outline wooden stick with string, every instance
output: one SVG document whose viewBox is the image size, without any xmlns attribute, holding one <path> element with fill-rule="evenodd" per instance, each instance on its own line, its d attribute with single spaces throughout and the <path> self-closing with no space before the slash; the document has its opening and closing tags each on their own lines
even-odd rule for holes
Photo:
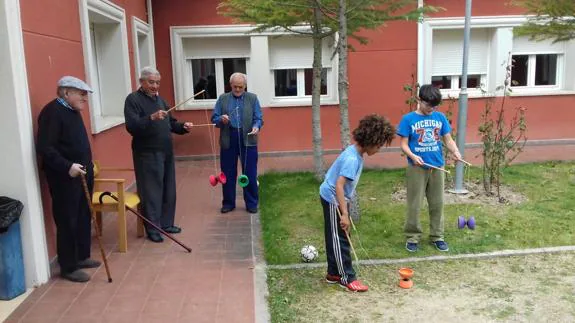
<svg viewBox="0 0 575 323">
<path fill-rule="evenodd" d="M 434 169 L 445 172 L 445 173 L 449 174 L 451 172 L 447 170 L 442 168 L 438 167 L 425 163 L 422 164 L 424 165 L 433 169 Z"/>
<path fill-rule="evenodd" d="M 468 166 L 472 166 L 472 164 L 462 159 L 459 159 L 459 161 L 460 161 L 467 165 Z"/>
<path fill-rule="evenodd" d="M 352 251 L 355 257 L 357 263 L 358 262 L 359 262 L 355 249 L 349 235 L 347 231 L 343 230 L 350 245 Z M 338 205 L 336 205 L 336 209 L 338 214 L 340 217 L 341 218 L 342 216 Z M 351 225 L 354 227 L 353 220 L 352 222 L 351 216 L 347 215 L 350 220 Z"/>
<path fill-rule="evenodd" d="M 205 92 L 205 90 L 203 90 L 195 94 L 189 98 L 173 107 L 167 110 L 166 112 L 169 112 L 184 104 L 193 98 Z"/>
</svg>

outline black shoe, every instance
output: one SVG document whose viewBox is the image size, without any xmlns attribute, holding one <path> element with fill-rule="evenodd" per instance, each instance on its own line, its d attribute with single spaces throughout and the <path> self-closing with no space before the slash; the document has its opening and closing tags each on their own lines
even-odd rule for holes
<svg viewBox="0 0 575 323">
<path fill-rule="evenodd" d="M 86 273 L 78 269 L 72 272 L 65 272 L 61 273 L 61 277 L 70 281 L 75 282 L 86 282 L 90 280 L 90 276 Z"/>
<path fill-rule="evenodd" d="M 86 259 L 81 261 L 77 263 L 77 268 L 81 269 L 88 268 L 98 268 L 101 264 L 101 262 L 99 261 L 88 258 Z"/>
<path fill-rule="evenodd" d="M 158 233 L 154 233 L 156 232 L 152 233 L 148 233 L 148 237 L 147 235 L 148 240 L 153 241 L 151 242 L 159 243 L 163 242 L 163 240 L 162 236 Z"/>
<path fill-rule="evenodd" d="M 175 226 L 169 226 L 171 227 L 167 227 L 163 228 L 164 231 L 171 234 L 177 234 L 181 232 L 183 230 L 179 227 Z"/>
<path fill-rule="evenodd" d="M 257 207 L 255 208 L 249 208 L 245 209 L 248 210 L 246 211 L 252 214 L 254 214 L 258 213 L 258 209 Z"/>
<path fill-rule="evenodd" d="M 234 207 L 227 207 L 225 206 L 221 208 L 221 213 L 227 213 L 232 211 L 236 208 Z"/>
</svg>

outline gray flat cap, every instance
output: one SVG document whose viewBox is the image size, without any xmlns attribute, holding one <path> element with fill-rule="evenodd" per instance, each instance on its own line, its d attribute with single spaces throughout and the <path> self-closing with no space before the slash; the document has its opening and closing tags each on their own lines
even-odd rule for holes
<svg viewBox="0 0 575 323">
<path fill-rule="evenodd" d="M 75 77 L 71 76 L 63 76 L 58 82 L 58 87 L 65 87 L 74 88 L 87 91 L 89 92 L 93 92 L 93 90 L 83 81 Z"/>
</svg>

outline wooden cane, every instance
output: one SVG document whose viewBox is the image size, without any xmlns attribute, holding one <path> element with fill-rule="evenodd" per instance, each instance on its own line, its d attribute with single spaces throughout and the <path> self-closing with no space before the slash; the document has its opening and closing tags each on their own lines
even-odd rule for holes
<svg viewBox="0 0 575 323">
<path fill-rule="evenodd" d="M 169 112 L 173 110 L 187 102 L 193 98 L 205 92 L 205 90 L 203 90 L 195 94 L 189 98 L 173 107 L 167 110 L 166 112 Z"/>
<path fill-rule="evenodd" d="M 133 213 L 141 219 L 153 227 L 157 230 L 162 234 L 178 244 L 191 254 L 192 250 L 192 249 L 181 242 L 152 222 L 133 208 L 127 205 L 125 205 L 126 209 L 127 209 Z M 104 196 L 108 196 L 115 200 L 115 201 L 119 202 L 119 201 L 118 197 L 114 196 L 111 192 L 106 191 L 102 193 L 101 193 L 98 199 L 100 203 L 103 203 L 103 198 Z"/>
<path fill-rule="evenodd" d="M 216 125 L 212 123 L 209 123 L 205 124 L 193 124 L 192 127 L 196 127 L 207 126 L 214 126 Z"/>
<path fill-rule="evenodd" d="M 90 210 L 92 221 L 96 231 L 96 235 L 99 247 L 104 264 L 109 284 L 112 283 L 112 279 L 111 275 L 104 250 L 102 244 L 100 237 L 101 233 L 92 204 L 92 199 L 88 189 L 87 183 L 84 174 L 81 174 L 81 178 L 86 199 Z"/>
</svg>

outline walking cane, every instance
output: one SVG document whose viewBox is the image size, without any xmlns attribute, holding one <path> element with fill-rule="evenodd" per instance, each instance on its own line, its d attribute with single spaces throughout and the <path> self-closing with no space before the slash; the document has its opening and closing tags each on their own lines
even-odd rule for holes
<svg viewBox="0 0 575 323">
<path fill-rule="evenodd" d="M 124 206 L 141 219 L 153 227 L 161 233 L 175 242 L 185 249 L 190 253 L 192 252 L 192 249 L 188 247 L 175 238 L 164 230 L 159 227 L 134 209 L 127 205 Z M 102 205 L 103 201 L 103 197 L 105 196 L 109 196 L 113 199 L 119 202 L 119 199 L 110 192 L 106 191 L 102 193 L 101 193 L 99 197 L 99 201 Z"/>
<path fill-rule="evenodd" d="M 94 210 L 92 204 L 92 199 L 90 194 L 88 188 L 84 174 L 81 174 L 81 178 L 86 199 L 90 210 L 92 221 L 94 225 L 99 246 L 99 247 L 104 264 L 109 284 L 112 280 L 105 253 L 100 238 L 101 232 L 97 222 Z"/>
</svg>

